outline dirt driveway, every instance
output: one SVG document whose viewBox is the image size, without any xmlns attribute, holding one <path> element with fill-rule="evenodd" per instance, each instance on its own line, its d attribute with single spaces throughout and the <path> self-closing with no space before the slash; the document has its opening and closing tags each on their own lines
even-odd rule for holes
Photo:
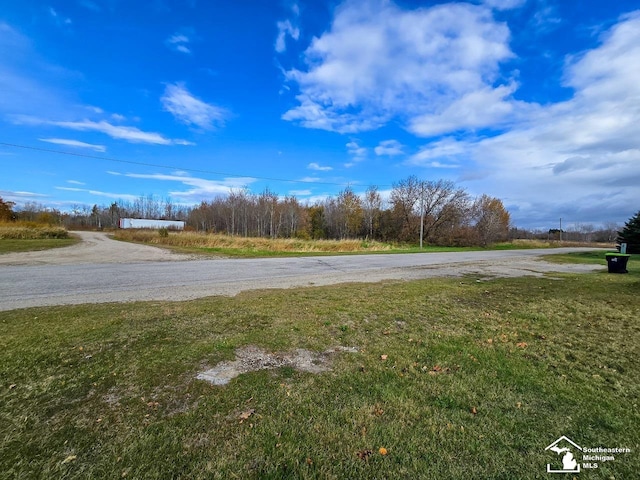
<svg viewBox="0 0 640 480">
<path fill-rule="evenodd" d="M 195 258 L 190 255 L 177 254 L 165 249 L 113 240 L 105 232 L 83 232 L 70 232 L 74 235 L 81 238 L 81 242 L 73 246 L 39 251 L 13 253 L 0 255 L 0 265 L 69 265 L 123 263 L 127 264 L 139 262 L 183 261 Z"/>
</svg>

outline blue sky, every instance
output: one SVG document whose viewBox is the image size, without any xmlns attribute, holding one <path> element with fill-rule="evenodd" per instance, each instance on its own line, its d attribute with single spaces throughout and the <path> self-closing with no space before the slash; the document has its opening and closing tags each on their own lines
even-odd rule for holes
<svg viewBox="0 0 640 480">
<path fill-rule="evenodd" d="M 483 0 L 464 2 L 357 0 L 335 1 L 76 0 L 4 1 L 0 13 L 0 196 L 18 203 L 36 202 L 67 211 L 74 205 L 104 205 L 149 194 L 181 204 L 195 204 L 244 186 L 257 193 L 267 187 L 281 195 L 295 195 L 303 202 L 313 202 L 351 186 L 358 194 L 373 184 L 388 193 L 393 183 L 411 175 L 430 180 L 451 179 L 473 195 L 487 194 L 502 199 L 516 226 L 545 229 L 580 224 L 623 223 L 640 208 L 640 8 L 637 1 Z"/>
</svg>

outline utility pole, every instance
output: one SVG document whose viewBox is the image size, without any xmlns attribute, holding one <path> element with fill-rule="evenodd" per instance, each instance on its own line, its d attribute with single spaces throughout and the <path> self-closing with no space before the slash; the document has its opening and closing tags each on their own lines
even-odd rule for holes
<svg viewBox="0 0 640 480">
<path fill-rule="evenodd" d="M 421 181 L 420 207 L 421 212 L 420 231 L 420 249 L 422 250 L 423 246 L 423 242 L 424 222 L 424 181 Z"/>
<path fill-rule="evenodd" d="M 560 226 L 559 233 L 560 243 L 562 240 L 562 218 L 560 218 Z"/>
</svg>

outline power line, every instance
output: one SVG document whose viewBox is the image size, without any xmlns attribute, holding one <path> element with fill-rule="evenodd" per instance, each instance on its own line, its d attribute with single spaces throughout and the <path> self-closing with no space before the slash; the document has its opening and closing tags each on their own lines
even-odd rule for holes
<svg viewBox="0 0 640 480">
<path fill-rule="evenodd" d="M 309 180 L 296 180 L 257 176 L 251 175 L 243 175 L 199 169 L 181 167 L 119 159 L 114 158 L 52 149 L 2 142 L 0 142 L 1 146 L 11 147 L 70 156 L 100 160 L 140 166 L 159 168 L 184 171 L 195 173 L 200 173 L 226 177 L 231 178 L 253 178 L 259 180 L 276 181 L 280 182 L 309 184 L 339 186 L 351 186 L 351 183 L 345 183 L 325 182 Z M 391 186 L 389 185 L 377 185 L 380 186 Z"/>
</svg>

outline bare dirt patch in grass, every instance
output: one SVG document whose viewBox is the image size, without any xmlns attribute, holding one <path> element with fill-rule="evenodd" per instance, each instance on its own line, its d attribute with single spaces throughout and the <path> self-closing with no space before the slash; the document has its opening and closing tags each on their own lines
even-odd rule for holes
<svg viewBox="0 0 640 480">
<path fill-rule="evenodd" d="M 314 373 L 320 373 L 330 370 L 331 358 L 338 351 L 357 353 L 357 349 L 353 347 L 338 347 L 320 352 L 315 352 L 305 349 L 297 349 L 291 352 L 279 353 L 270 353 L 256 346 L 249 345 L 236 350 L 236 360 L 229 362 L 221 362 L 213 368 L 198 374 L 196 378 L 207 381 L 215 385 L 224 385 L 234 378 L 242 374 L 254 371 L 286 367 L 290 367 L 303 372 Z"/>
</svg>

